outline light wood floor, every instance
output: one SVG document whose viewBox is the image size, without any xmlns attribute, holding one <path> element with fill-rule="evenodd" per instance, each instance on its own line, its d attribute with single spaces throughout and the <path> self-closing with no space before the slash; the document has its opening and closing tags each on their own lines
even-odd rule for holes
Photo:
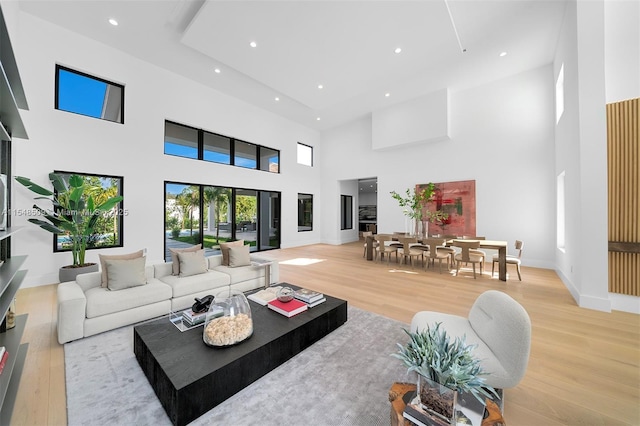
<svg viewBox="0 0 640 426">
<path fill-rule="evenodd" d="M 478 295 L 489 288 L 507 292 L 525 307 L 532 319 L 532 346 L 527 374 L 517 387 L 505 391 L 505 417 L 509 425 L 640 425 L 640 316 L 621 312 L 606 313 L 579 308 L 554 271 L 523 267 L 523 281 L 519 282 L 514 270 L 509 270 L 513 279 L 505 283 L 490 277 L 490 272 L 474 280 L 470 271 L 461 271 L 459 278 L 431 269 L 427 271 L 392 264 L 368 262 L 362 257 L 362 242 L 339 246 L 317 245 L 271 251 L 266 254 L 280 261 L 280 280 L 294 283 L 348 300 L 351 305 L 408 323 L 416 311 L 433 310 L 465 316 Z M 17 305 L 18 313 L 29 312 L 29 319 L 23 341 L 30 343 L 26 364 L 12 421 L 16 425 L 66 425 L 66 408 L 63 347 L 56 340 L 56 304 L 55 285 L 19 290 Z M 390 357 L 389 362 L 400 362 Z"/>
</svg>

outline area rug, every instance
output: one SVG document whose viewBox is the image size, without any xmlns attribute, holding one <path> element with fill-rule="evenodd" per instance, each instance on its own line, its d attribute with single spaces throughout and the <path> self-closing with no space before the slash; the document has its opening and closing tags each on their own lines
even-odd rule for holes
<svg viewBox="0 0 640 426">
<path fill-rule="evenodd" d="M 406 342 L 407 338 L 402 328 L 409 328 L 406 324 L 349 306 L 347 322 L 338 329 L 194 421 L 192 425 L 297 425 L 306 424 L 334 426 L 372 426 L 389 424 L 388 390 L 393 382 L 413 380 L 399 360 L 391 356 L 397 349 L 396 342 Z M 133 327 L 129 326 L 66 344 L 64 348 L 65 356 L 68 425 L 171 425 L 170 421 L 133 355 Z"/>
</svg>

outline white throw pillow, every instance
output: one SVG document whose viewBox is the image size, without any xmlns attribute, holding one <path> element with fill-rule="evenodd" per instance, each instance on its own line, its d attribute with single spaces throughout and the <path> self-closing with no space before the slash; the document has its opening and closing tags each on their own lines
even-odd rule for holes
<svg viewBox="0 0 640 426">
<path fill-rule="evenodd" d="M 106 261 L 111 260 L 126 260 L 143 257 L 144 253 L 143 249 L 135 252 L 126 254 L 110 255 L 104 255 L 100 254 L 99 256 L 101 267 L 101 286 L 106 288 L 108 280 L 107 277 L 107 272 Z"/>
<path fill-rule="evenodd" d="M 193 246 L 185 248 L 170 248 L 171 257 L 172 263 L 172 275 L 180 275 L 180 264 L 178 259 L 177 254 L 183 252 L 194 252 L 202 249 L 201 243 Z"/>
<path fill-rule="evenodd" d="M 145 256 L 132 259 L 121 259 L 105 260 L 107 275 L 107 288 L 110 290 L 120 290 L 132 287 L 144 285 L 147 283 L 145 273 Z"/>
<path fill-rule="evenodd" d="M 242 246 L 235 246 L 229 248 L 229 267 L 235 267 L 248 266 L 251 264 L 250 255 L 250 245 L 244 245 Z"/>
<path fill-rule="evenodd" d="M 204 255 L 204 249 L 192 252 L 178 252 L 177 254 L 180 264 L 180 268 L 179 277 L 185 277 L 205 273 L 207 272 L 207 261 Z"/>
</svg>

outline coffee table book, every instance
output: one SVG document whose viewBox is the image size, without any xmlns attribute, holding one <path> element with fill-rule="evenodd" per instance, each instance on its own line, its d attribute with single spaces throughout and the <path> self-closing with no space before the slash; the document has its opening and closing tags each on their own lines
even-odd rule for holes
<svg viewBox="0 0 640 426">
<path fill-rule="evenodd" d="M 273 286 L 275 287 L 270 287 L 256 292 L 251 294 L 247 295 L 247 299 L 251 300 L 263 306 L 267 306 L 267 303 L 277 298 L 277 293 L 283 286 Z"/>
<path fill-rule="evenodd" d="M 307 303 L 308 308 L 312 308 L 316 306 L 321 304 L 322 303 L 326 302 L 326 298 L 324 297 L 320 299 L 310 303 Z"/>
<path fill-rule="evenodd" d="M 307 304 L 294 298 L 288 302 L 282 302 L 276 299 L 267 303 L 268 308 L 283 315 L 287 317 L 291 317 L 303 312 L 307 310 Z"/>
<path fill-rule="evenodd" d="M 308 289 L 302 288 L 298 290 L 295 290 L 294 294 L 295 298 L 296 298 L 304 302 L 309 304 L 324 298 L 324 294 Z"/>
<path fill-rule="evenodd" d="M 183 320 L 187 322 L 188 324 L 193 325 L 197 325 L 204 322 L 206 317 L 207 313 L 206 311 L 201 313 L 194 313 L 192 309 L 188 309 L 184 311 L 183 312 Z"/>
</svg>

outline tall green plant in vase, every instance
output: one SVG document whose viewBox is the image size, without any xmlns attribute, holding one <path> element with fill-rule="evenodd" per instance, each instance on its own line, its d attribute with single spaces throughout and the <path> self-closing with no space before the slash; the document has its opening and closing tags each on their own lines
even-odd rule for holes
<svg viewBox="0 0 640 426">
<path fill-rule="evenodd" d="M 80 268 L 90 265 L 85 262 L 85 255 L 88 242 L 94 232 L 100 216 L 109 212 L 123 200 L 122 196 L 109 197 L 99 204 L 91 193 L 94 188 L 86 183 L 82 177 L 77 175 L 71 175 L 68 179 L 68 183 L 60 174 L 50 172 L 49 177 L 54 192 L 35 183 L 28 178 L 19 176 L 14 179 L 39 196 L 33 200 L 46 200 L 51 203 L 51 208 L 42 208 L 34 203 L 33 208 L 42 218 L 31 218 L 27 220 L 52 234 L 65 235 L 70 239 L 73 263 L 65 268 Z"/>
<path fill-rule="evenodd" d="M 435 193 L 436 186 L 431 182 L 425 185 L 421 185 L 421 189 L 406 189 L 404 197 L 395 191 L 391 191 L 392 198 L 398 201 L 400 207 L 404 208 L 403 213 L 414 221 L 414 235 L 427 234 L 427 227 L 425 221 L 435 222 L 443 219 L 447 219 L 449 215 L 441 210 L 433 212 L 428 210 L 423 215 L 423 210 L 427 202 L 431 201 Z M 422 228 L 423 232 L 419 232 Z"/>
</svg>

